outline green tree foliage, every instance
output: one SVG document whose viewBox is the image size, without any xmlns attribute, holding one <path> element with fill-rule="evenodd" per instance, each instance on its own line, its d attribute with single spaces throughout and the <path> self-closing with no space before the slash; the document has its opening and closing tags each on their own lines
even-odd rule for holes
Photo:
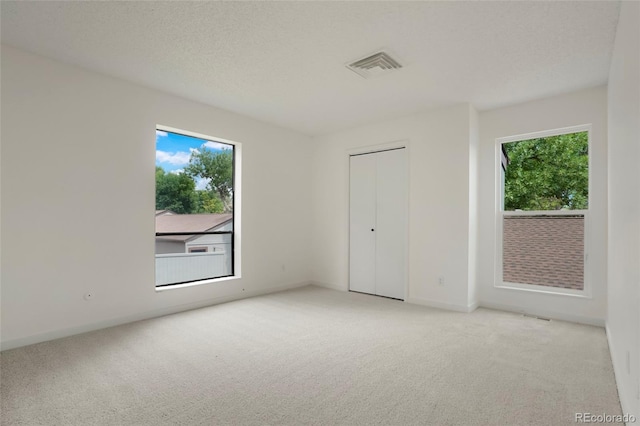
<svg viewBox="0 0 640 426">
<path fill-rule="evenodd" d="M 197 213 L 224 213 L 224 206 L 222 202 L 214 192 L 208 191 L 196 191 L 198 202 Z"/>
<path fill-rule="evenodd" d="M 198 177 L 208 179 L 207 189 L 215 194 L 222 204 L 224 212 L 231 212 L 233 203 L 233 150 L 227 149 L 220 151 L 212 151 L 203 146 L 201 150 L 192 152 L 189 163 L 184 169 L 186 174 L 194 179 Z"/>
<path fill-rule="evenodd" d="M 529 210 L 586 209 L 588 205 L 588 132 L 575 133 L 503 144 L 510 161 L 505 174 L 505 194 L 504 205 L 505 210 Z"/>
<path fill-rule="evenodd" d="M 195 183 L 191 177 L 183 173 L 179 174 L 167 173 L 160 167 L 156 166 L 156 209 L 161 210 L 168 209 L 180 214 L 191 213 L 197 208 L 197 198 L 195 188 Z"/>
</svg>

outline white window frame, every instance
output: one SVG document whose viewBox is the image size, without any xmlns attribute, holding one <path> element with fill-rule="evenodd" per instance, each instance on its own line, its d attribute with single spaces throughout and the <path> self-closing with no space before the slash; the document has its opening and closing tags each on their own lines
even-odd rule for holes
<svg viewBox="0 0 640 426">
<path fill-rule="evenodd" d="M 590 274 L 588 259 L 591 235 L 591 226 L 590 213 L 592 189 L 592 167 L 591 124 L 580 125 L 498 138 L 496 140 L 494 159 L 496 159 L 495 170 L 495 228 L 496 232 L 495 239 L 495 245 L 496 249 L 494 271 L 494 287 L 505 289 L 583 298 L 592 298 Z M 589 167 L 589 180 L 588 184 L 589 198 L 589 209 L 583 210 L 564 210 L 528 211 L 504 211 L 503 201 L 504 197 L 504 182 L 502 178 L 502 144 L 521 141 L 537 138 L 549 137 L 578 132 L 587 132 L 589 157 L 588 161 Z M 503 281 L 503 216 L 543 216 L 545 215 L 559 216 L 564 215 L 584 215 L 584 281 L 582 290 L 570 289 L 530 284 L 513 283 Z"/>
<path fill-rule="evenodd" d="M 156 292 L 159 292 L 201 285 L 240 279 L 242 277 L 241 272 L 241 240 L 241 231 L 242 187 L 241 183 L 242 173 L 242 143 L 218 137 L 172 127 L 163 125 L 156 124 L 155 130 L 170 132 L 201 139 L 214 141 L 234 146 L 234 153 L 235 159 L 234 163 L 233 214 L 233 245 L 234 249 L 233 262 L 233 275 L 217 278 L 206 279 L 185 283 L 156 287 L 154 277 L 154 287 Z"/>
</svg>

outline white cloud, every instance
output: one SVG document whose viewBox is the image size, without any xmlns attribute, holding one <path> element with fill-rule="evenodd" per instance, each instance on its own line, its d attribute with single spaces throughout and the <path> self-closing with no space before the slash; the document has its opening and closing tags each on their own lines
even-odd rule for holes
<svg viewBox="0 0 640 426">
<path fill-rule="evenodd" d="M 184 171 L 184 169 L 178 169 L 170 171 L 170 173 L 177 175 L 179 175 L 183 173 Z"/>
<path fill-rule="evenodd" d="M 196 182 L 196 190 L 203 190 L 207 189 L 207 186 L 210 180 L 209 178 L 197 178 L 195 184 Z"/>
<path fill-rule="evenodd" d="M 167 132 L 159 130 L 156 130 L 156 136 L 159 137 L 166 137 L 168 136 Z"/>
<path fill-rule="evenodd" d="M 156 160 L 161 163 L 168 163 L 174 165 L 183 165 L 188 164 L 191 154 L 190 152 L 184 152 L 184 151 L 173 153 L 157 150 L 156 153 Z"/>
<path fill-rule="evenodd" d="M 190 153 L 199 154 L 200 154 L 200 151 L 196 148 L 189 148 L 190 152 Z"/>
<path fill-rule="evenodd" d="M 226 144 L 219 143 L 217 142 L 207 141 L 207 142 L 203 144 L 203 146 L 211 149 L 218 150 L 226 149 L 230 149 L 230 146 Z"/>
</svg>

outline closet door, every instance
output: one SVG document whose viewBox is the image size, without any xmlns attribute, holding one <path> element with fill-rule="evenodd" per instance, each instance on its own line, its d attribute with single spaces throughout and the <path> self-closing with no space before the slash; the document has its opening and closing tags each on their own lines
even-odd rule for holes
<svg viewBox="0 0 640 426">
<path fill-rule="evenodd" d="M 359 155 L 350 157 L 350 275 L 349 288 L 354 291 L 375 294 L 375 252 L 376 248 L 375 239 L 376 205 L 376 159 L 374 155 Z"/>
<path fill-rule="evenodd" d="M 406 153 L 405 149 L 390 150 L 381 152 L 375 154 L 376 160 L 376 248 L 375 252 L 376 278 L 376 294 L 383 296 L 400 299 L 405 299 L 406 250 L 407 197 L 408 190 L 407 179 Z"/>
<path fill-rule="evenodd" d="M 398 149 L 354 156 L 350 158 L 350 290 L 400 299 L 404 299 L 405 281 L 407 195 L 407 175 L 405 149 Z"/>
</svg>

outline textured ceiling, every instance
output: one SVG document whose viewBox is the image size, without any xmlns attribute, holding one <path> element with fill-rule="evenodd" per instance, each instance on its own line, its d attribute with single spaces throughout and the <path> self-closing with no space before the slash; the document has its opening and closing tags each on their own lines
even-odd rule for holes
<svg viewBox="0 0 640 426">
<path fill-rule="evenodd" d="M 2 43 L 149 86 L 313 135 L 465 101 L 483 110 L 606 83 L 620 3 L 616 2 L 195 2 L 0 2 Z M 343 66 L 381 48 L 387 49 L 405 65 L 400 71 L 365 80 Z"/>
</svg>

